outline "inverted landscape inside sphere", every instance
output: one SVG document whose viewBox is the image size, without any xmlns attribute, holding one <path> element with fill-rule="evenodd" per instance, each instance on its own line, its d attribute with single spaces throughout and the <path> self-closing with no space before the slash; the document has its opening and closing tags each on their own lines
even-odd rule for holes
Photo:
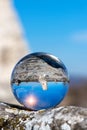
<svg viewBox="0 0 87 130">
<path fill-rule="evenodd" d="M 40 52 L 36 53 L 33 53 L 26 56 L 19 61 L 16 65 L 12 74 L 12 76 L 11 83 L 20 84 L 22 82 L 40 82 L 42 86 L 43 90 L 47 90 L 47 83 L 48 81 L 53 82 L 53 81 L 56 82 L 63 82 L 65 83 L 69 81 L 66 67 L 64 65 L 60 60 L 52 55 L 46 53 Z"/>
</svg>

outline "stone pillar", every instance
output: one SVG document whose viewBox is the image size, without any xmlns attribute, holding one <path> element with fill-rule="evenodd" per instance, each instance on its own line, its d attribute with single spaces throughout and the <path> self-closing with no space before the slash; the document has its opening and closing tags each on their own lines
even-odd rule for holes
<svg viewBox="0 0 87 130">
<path fill-rule="evenodd" d="M 11 92 L 10 83 L 10 79 L 12 70 L 14 66 L 20 58 L 28 53 L 27 41 L 26 40 L 24 37 L 23 30 L 23 28 L 22 28 L 17 15 L 13 6 L 12 0 L 0 0 L 0 100 L 11 102 L 15 101 L 13 96 Z"/>
</svg>

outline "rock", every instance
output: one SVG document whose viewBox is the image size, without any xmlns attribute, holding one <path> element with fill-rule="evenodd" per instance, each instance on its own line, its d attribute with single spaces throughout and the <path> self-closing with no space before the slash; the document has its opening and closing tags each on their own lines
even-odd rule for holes
<svg viewBox="0 0 87 130">
<path fill-rule="evenodd" d="M 10 81 L 11 73 L 15 65 L 18 61 L 19 60 L 28 53 L 27 41 L 24 36 L 23 30 L 18 17 L 15 9 L 13 5 L 13 0 L 0 0 L 0 74 L 4 76 L 0 76 L 0 94 L 0 98 L 2 101 L 11 102 L 16 101 L 11 92 L 10 86 Z"/>
<path fill-rule="evenodd" d="M 9 104 L 0 102 L 0 130 L 87 130 L 87 108 L 84 108 L 72 106 L 67 106 L 59 107 L 51 109 L 39 111 L 31 111 L 24 108 L 25 107 Z"/>
</svg>

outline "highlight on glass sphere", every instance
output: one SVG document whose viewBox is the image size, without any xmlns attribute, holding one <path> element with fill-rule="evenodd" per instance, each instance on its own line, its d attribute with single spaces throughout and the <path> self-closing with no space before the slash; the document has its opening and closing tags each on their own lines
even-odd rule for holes
<svg viewBox="0 0 87 130">
<path fill-rule="evenodd" d="M 33 53 L 29 54 L 21 59 L 16 65 L 12 73 L 11 80 L 11 85 L 13 93 L 17 100 L 23 105 L 27 108 L 33 110 L 38 110 L 52 108 L 59 104 L 64 98 L 68 91 L 69 85 L 69 79 L 66 67 L 65 66 L 61 60 L 50 54 L 42 52 L 35 52 L 37 53 Z"/>
</svg>

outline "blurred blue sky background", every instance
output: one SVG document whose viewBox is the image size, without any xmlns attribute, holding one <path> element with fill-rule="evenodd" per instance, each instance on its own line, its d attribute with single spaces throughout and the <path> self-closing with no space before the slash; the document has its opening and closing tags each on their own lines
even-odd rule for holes
<svg viewBox="0 0 87 130">
<path fill-rule="evenodd" d="M 14 5 L 16 9 L 24 29 L 25 33 L 25 35 L 29 43 L 30 49 L 31 47 L 31 52 L 33 52 L 42 51 L 51 53 L 60 58 L 64 63 L 68 69 L 70 74 L 85 75 L 87 76 L 87 0 L 14 0 Z"/>
</svg>

